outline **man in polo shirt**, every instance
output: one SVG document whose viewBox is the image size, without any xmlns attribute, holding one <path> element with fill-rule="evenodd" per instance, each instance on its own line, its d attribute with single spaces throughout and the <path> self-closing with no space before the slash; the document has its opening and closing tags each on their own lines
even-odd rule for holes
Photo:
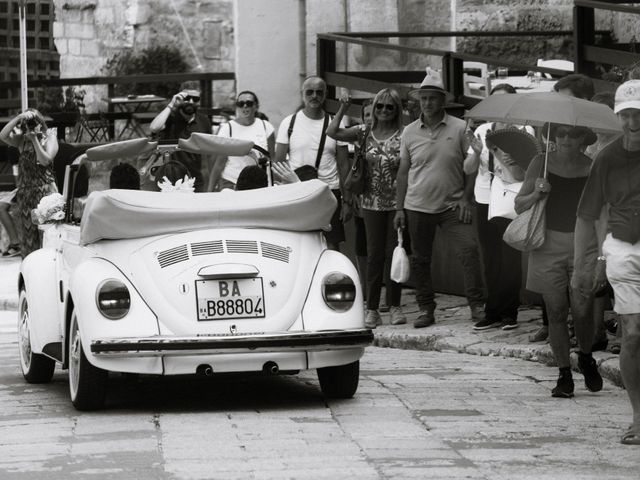
<svg viewBox="0 0 640 480">
<path fill-rule="evenodd" d="M 189 138 L 192 132 L 211 134 L 212 130 L 210 120 L 205 114 L 198 112 L 200 100 L 200 90 L 198 82 L 189 81 L 182 84 L 180 92 L 174 96 L 167 106 L 154 118 L 150 125 L 150 129 L 153 134 L 158 134 L 163 139 L 170 139 Z M 187 168 L 189 176 L 195 179 L 194 185 L 196 193 L 204 191 L 204 179 L 202 171 L 202 155 L 182 151 L 178 151 L 173 154 L 175 160 L 182 164 Z"/>
<path fill-rule="evenodd" d="M 416 281 L 416 299 L 421 313 L 413 324 L 415 328 L 427 327 L 435 322 L 434 312 L 436 306 L 431 277 L 431 266 L 432 250 L 436 227 L 440 227 L 448 242 L 454 249 L 463 266 L 465 291 L 474 322 L 484 319 L 483 300 L 483 282 L 478 251 L 471 224 L 472 216 L 473 178 L 464 174 L 463 163 L 467 149 L 464 120 L 449 116 L 443 108 L 451 95 L 443 88 L 439 73 L 427 68 L 427 74 L 419 89 L 411 91 L 409 95 L 420 102 L 421 116 L 405 128 L 401 137 L 401 156 L 397 179 L 397 211 L 394 220 L 396 228 L 408 225 L 413 252 L 411 265 Z"/>
<path fill-rule="evenodd" d="M 605 281 L 605 274 L 613 288 L 615 297 L 615 307 L 622 330 L 620 361 L 621 375 L 631 403 L 633 414 L 633 422 L 621 439 L 622 444 L 640 445 L 640 186 L 640 80 L 628 80 L 616 90 L 614 111 L 617 115 L 624 134 L 604 148 L 597 156 L 588 179 L 578 208 L 575 235 L 574 274 L 571 286 L 584 295 L 601 288 Z M 606 231 L 595 227 L 603 207 L 608 207 L 609 219 Z M 597 235 L 599 255 L 594 262 L 592 243 Z M 581 267 L 590 263 L 595 265 L 595 275 Z"/>
</svg>

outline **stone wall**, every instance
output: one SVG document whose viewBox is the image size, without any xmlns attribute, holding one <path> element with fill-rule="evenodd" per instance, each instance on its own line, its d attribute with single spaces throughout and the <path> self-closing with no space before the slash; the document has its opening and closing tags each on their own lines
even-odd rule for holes
<svg viewBox="0 0 640 480">
<path fill-rule="evenodd" d="M 235 53 L 233 30 L 233 0 L 202 1 L 184 0 L 55 0 L 54 40 L 60 56 L 60 67 L 61 77 L 76 77 L 102 75 L 107 61 L 119 52 L 128 50 L 139 51 L 152 45 L 176 45 L 184 54 L 184 58 L 194 71 L 219 72 L 233 70 Z M 233 82 L 222 82 L 214 87 L 216 102 L 228 102 L 235 87 Z M 99 101 L 106 93 L 105 88 L 87 89 L 85 101 L 89 108 L 94 110 L 100 107 Z"/>
</svg>

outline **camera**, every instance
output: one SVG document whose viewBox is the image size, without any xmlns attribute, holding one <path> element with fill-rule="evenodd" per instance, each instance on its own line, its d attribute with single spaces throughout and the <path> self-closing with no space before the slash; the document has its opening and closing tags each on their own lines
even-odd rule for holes
<svg viewBox="0 0 640 480">
<path fill-rule="evenodd" d="M 36 130 L 39 124 L 39 122 L 37 118 L 34 117 L 32 118 L 25 119 L 20 122 L 19 127 L 23 134 L 24 133 L 25 133 Z"/>
</svg>

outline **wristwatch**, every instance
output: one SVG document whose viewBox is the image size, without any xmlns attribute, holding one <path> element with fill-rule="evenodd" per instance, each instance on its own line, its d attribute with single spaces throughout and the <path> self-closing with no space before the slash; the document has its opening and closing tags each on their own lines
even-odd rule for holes
<svg viewBox="0 0 640 480">
<path fill-rule="evenodd" d="M 597 257 L 597 261 L 601 261 L 604 262 L 606 261 L 606 257 L 603 255 Z"/>
</svg>

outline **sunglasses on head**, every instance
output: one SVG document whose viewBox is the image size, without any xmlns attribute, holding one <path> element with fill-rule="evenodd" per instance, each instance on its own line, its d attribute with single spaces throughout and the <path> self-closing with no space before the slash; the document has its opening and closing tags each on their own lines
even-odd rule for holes
<svg viewBox="0 0 640 480">
<path fill-rule="evenodd" d="M 315 94 L 317 96 L 324 96 L 325 92 L 323 89 L 305 89 L 304 92 L 305 96 L 311 97 L 312 96 Z"/>
<path fill-rule="evenodd" d="M 185 101 L 191 101 L 195 103 L 201 102 L 200 101 L 200 96 L 186 95 L 184 98 Z"/>
<path fill-rule="evenodd" d="M 573 128 L 557 128 L 556 131 L 556 137 L 561 137 L 569 136 L 569 138 L 571 138 L 575 139 L 580 137 L 584 135 L 584 133 L 582 130 Z"/>
<path fill-rule="evenodd" d="M 251 100 L 239 101 L 241 100 L 237 101 L 236 102 L 236 107 L 242 108 L 247 107 L 253 107 L 255 104 L 255 102 Z"/>
<path fill-rule="evenodd" d="M 386 104 L 378 103 L 375 105 L 375 109 L 378 111 L 382 111 L 383 109 L 390 112 L 395 111 L 396 107 L 394 104 Z"/>
</svg>

